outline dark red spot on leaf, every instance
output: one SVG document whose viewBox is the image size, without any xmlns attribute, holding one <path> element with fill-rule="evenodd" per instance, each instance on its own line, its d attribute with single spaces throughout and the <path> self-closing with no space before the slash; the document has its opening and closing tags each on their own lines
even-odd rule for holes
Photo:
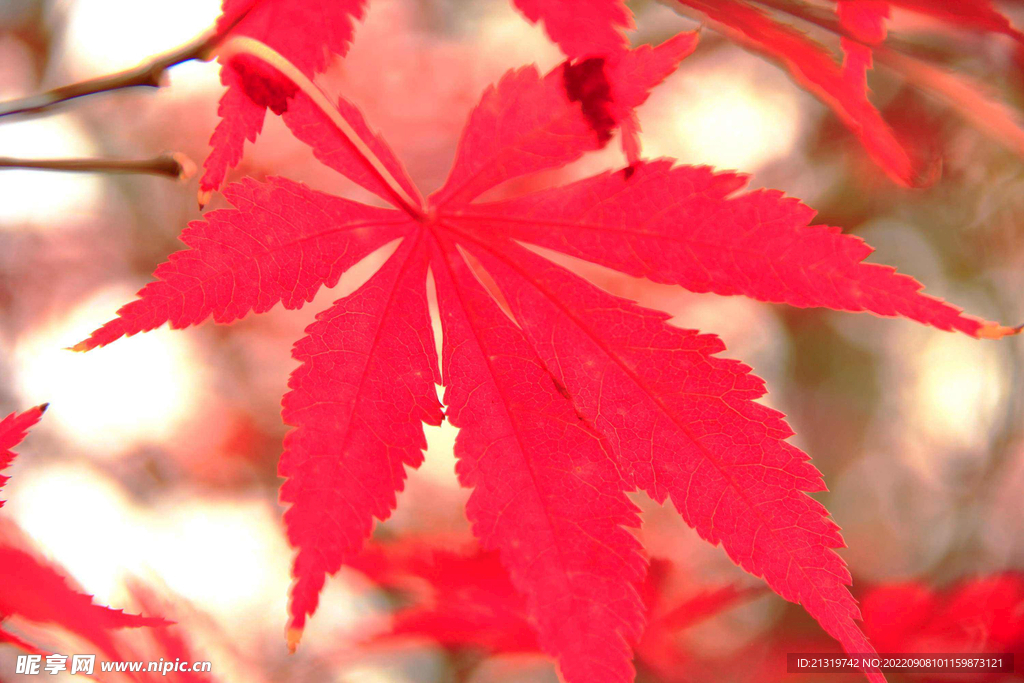
<svg viewBox="0 0 1024 683">
<path fill-rule="evenodd" d="M 604 58 L 590 58 L 575 64 L 567 62 L 564 67 L 563 76 L 566 92 L 571 101 L 580 102 L 584 114 L 602 143 L 608 142 L 617 123 L 611 112 L 612 96 L 611 87 L 605 67 L 606 63 Z"/>
<path fill-rule="evenodd" d="M 288 99 L 294 95 L 297 89 L 293 83 L 270 67 L 256 59 L 246 55 L 233 59 L 230 66 L 239 74 L 243 88 L 246 94 L 254 103 L 268 108 L 276 114 L 283 114 L 288 108 Z"/>
</svg>

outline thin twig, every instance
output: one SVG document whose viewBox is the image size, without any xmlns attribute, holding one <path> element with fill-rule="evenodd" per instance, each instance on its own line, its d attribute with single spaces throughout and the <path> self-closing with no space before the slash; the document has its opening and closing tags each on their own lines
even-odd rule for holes
<svg viewBox="0 0 1024 683">
<path fill-rule="evenodd" d="M 67 101 L 99 93 L 134 87 L 158 87 L 162 85 L 166 71 L 173 66 L 194 59 L 206 60 L 211 57 L 214 49 L 251 10 L 251 5 L 246 11 L 240 13 L 221 31 L 212 30 L 183 46 L 155 57 L 139 66 L 116 73 L 56 88 L 49 91 L 5 102 L 0 104 L 0 117 L 19 115 L 36 114 Z"/>
<path fill-rule="evenodd" d="M 312 81 L 284 56 L 262 42 L 247 36 L 233 36 L 217 49 L 217 56 L 225 63 L 240 55 L 253 56 L 271 66 L 287 78 L 319 108 L 351 146 L 354 153 L 384 185 L 394 206 L 405 211 L 411 216 L 418 219 L 425 216 L 425 202 L 415 186 L 407 189 L 360 136 L 322 89 Z M 207 193 L 201 191 L 199 197 L 200 206 L 205 205 L 209 198 Z"/>
<path fill-rule="evenodd" d="M 7 169 L 35 170 L 73 172 L 113 173 L 120 174 L 151 174 L 186 180 L 195 170 L 195 165 L 183 155 L 173 154 L 140 160 L 103 159 L 95 158 L 73 159 L 20 159 L 0 156 L 0 171 Z"/>
</svg>

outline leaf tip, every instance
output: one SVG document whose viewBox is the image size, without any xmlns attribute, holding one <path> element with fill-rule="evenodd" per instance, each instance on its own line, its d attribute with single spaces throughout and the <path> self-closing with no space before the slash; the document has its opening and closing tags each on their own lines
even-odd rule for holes
<svg viewBox="0 0 1024 683">
<path fill-rule="evenodd" d="M 1014 336 L 1020 334 L 1024 329 L 1024 323 L 1015 327 L 1009 327 L 1001 325 L 997 323 L 985 323 L 976 331 L 976 336 L 981 339 L 990 339 L 997 340 L 1007 336 Z"/>
<path fill-rule="evenodd" d="M 197 197 L 199 209 L 203 210 L 206 205 L 208 204 L 212 197 L 212 191 L 208 189 L 201 189 L 198 193 Z"/>
<path fill-rule="evenodd" d="M 303 628 L 294 626 L 287 629 L 286 636 L 287 646 L 290 654 L 295 654 L 303 633 Z"/>
<path fill-rule="evenodd" d="M 41 414 L 46 412 L 49 406 L 49 402 L 45 402 L 45 403 L 39 405 L 37 408 L 40 413 Z"/>
</svg>

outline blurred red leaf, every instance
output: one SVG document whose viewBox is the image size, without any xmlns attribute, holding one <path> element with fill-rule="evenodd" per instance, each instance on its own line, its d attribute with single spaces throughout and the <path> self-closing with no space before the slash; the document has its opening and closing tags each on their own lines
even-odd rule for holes
<svg viewBox="0 0 1024 683">
<path fill-rule="evenodd" d="M 981 94 L 982 89 L 961 75 L 937 76 L 941 70 L 933 64 L 919 62 L 885 47 L 887 33 L 885 23 L 892 6 L 936 18 L 943 28 L 1002 33 L 1024 44 L 1024 35 L 988 0 L 835 0 L 834 15 L 829 8 L 797 0 L 675 0 L 681 6 L 697 12 L 734 41 L 782 65 L 800 85 L 826 104 L 858 139 L 871 158 L 896 182 L 905 186 L 924 186 L 932 183 L 941 169 L 912 150 L 908 151 L 870 99 L 866 77 L 875 60 L 875 48 L 885 49 L 886 63 L 911 82 L 932 91 L 964 115 L 965 119 L 1021 155 L 1024 126 L 1000 104 Z M 513 0 L 531 22 L 543 21 L 550 36 L 569 56 L 614 59 L 622 53 L 621 30 L 630 20 L 615 3 L 575 0 L 541 3 Z M 761 8 L 759 4 L 839 34 L 844 59 L 840 66 L 828 47 Z M 631 113 L 622 117 L 623 144 L 631 164 L 639 157 L 636 121 Z M 571 16 L 585 18 L 576 25 L 566 18 Z"/>
<path fill-rule="evenodd" d="M 1009 19 L 996 9 L 992 0 L 887 0 L 892 5 L 935 17 L 956 27 L 1003 33 L 1019 41 L 1024 40 L 1024 35 L 1010 23 Z"/>
<path fill-rule="evenodd" d="M 0 531 L 0 601 L 0 623 L 13 617 L 31 622 L 56 626 L 78 635 L 93 644 L 109 657 L 116 658 L 122 656 L 109 632 L 116 629 L 168 625 L 164 619 L 138 616 L 95 604 L 90 596 L 82 593 L 70 585 L 60 569 L 38 557 L 14 523 L 4 519 Z M 47 408 L 47 403 L 19 414 L 13 413 L 0 422 L 0 469 L 8 467 L 15 456 L 11 449 L 23 440 L 29 428 L 37 423 Z M 29 653 L 38 654 L 44 650 L 0 628 L 0 641 L 7 642 Z M 0 475 L 0 486 L 7 482 L 8 477 Z"/>
<path fill-rule="evenodd" d="M 458 543 L 448 539 L 405 538 L 396 543 L 372 543 L 349 564 L 379 586 L 396 591 L 406 599 L 392 616 L 390 627 L 360 642 L 361 647 L 394 645 L 408 639 L 429 639 L 452 651 L 474 649 L 493 654 L 541 652 L 533 621 L 523 598 L 510 581 L 497 553 L 485 551 L 473 543 Z M 652 559 L 647 577 L 640 589 L 649 618 L 643 635 L 636 647 L 636 661 L 666 683 L 687 681 L 685 665 L 692 659 L 678 643 L 678 633 L 761 592 L 731 584 L 699 588 L 687 587 L 683 597 L 667 590 L 673 563 L 662 559 Z"/>
<path fill-rule="evenodd" d="M 799 84 L 827 104 L 859 139 L 876 163 L 897 182 L 906 185 L 915 185 L 918 172 L 888 125 L 868 98 L 862 79 L 848 77 L 825 46 L 787 24 L 778 21 L 759 9 L 741 0 L 676 0 L 681 4 L 699 11 L 740 43 L 781 64 Z M 864 55 L 858 51 L 856 59 L 860 61 L 859 70 L 866 68 Z"/>
<path fill-rule="evenodd" d="M 880 649 L 892 652 L 1011 652 L 1024 657 L 1024 575 L 1008 572 L 964 579 L 938 590 L 918 581 L 879 586 L 867 592 L 862 599 L 865 630 Z"/>
<path fill-rule="evenodd" d="M 377 585 L 407 595 L 411 602 L 397 611 L 388 630 L 370 637 L 364 644 L 382 644 L 409 637 L 426 637 L 448 648 L 475 647 L 490 653 L 540 652 L 535 628 L 530 620 L 524 599 L 511 583 L 497 553 L 485 551 L 475 544 L 431 541 L 425 539 L 407 538 L 398 543 L 371 543 L 348 564 Z"/>
<path fill-rule="evenodd" d="M 7 643 L 29 654 L 48 655 L 48 652 L 40 649 L 28 642 L 22 639 L 17 636 L 0 629 L 0 643 Z"/>
<path fill-rule="evenodd" d="M 839 0 L 837 14 L 841 26 L 857 39 L 855 40 L 843 37 L 841 41 L 844 57 L 842 66 L 844 74 L 852 86 L 863 92 L 864 96 L 868 97 L 867 73 L 873 65 L 872 45 L 883 42 L 887 34 L 885 22 L 889 14 L 888 3 L 883 0 Z"/>
<path fill-rule="evenodd" d="M 1024 577 L 1018 572 L 1001 572 L 961 579 L 941 587 L 934 586 L 921 579 L 875 585 L 861 591 L 859 597 L 863 614 L 863 629 L 880 653 L 907 653 L 1014 654 L 1015 674 L 983 673 L 968 671 L 961 673 L 928 673 L 900 672 L 901 679 L 925 683 L 996 683 L 1020 678 L 1020 663 L 1024 657 Z M 804 652 L 826 655 L 839 654 L 832 643 L 794 635 L 789 629 L 767 633 L 762 642 L 750 645 L 748 657 L 762 659 L 754 675 L 743 680 L 760 683 L 781 682 L 792 680 L 793 674 L 786 671 L 787 653 Z M 846 682 L 856 680 L 854 675 L 830 674 L 830 679 Z"/>
<path fill-rule="evenodd" d="M 0 619 L 7 627 L 13 623 L 30 637 L 23 638 L 0 627 L 0 643 L 7 643 L 29 654 L 48 655 L 51 651 L 66 652 L 91 648 L 109 661 L 118 662 L 147 660 L 153 664 L 159 656 L 162 661 L 190 665 L 200 661 L 181 627 L 166 619 L 140 616 L 98 605 L 67 578 L 63 568 L 44 559 L 31 540 L 10 520 L 3 518 L 0 522 L 0 581 L 4 587 L 0 595 Z M 141 672 L 130 676 L 131 680 L 146 681 L 166 680 L 184 683 L 210 683 L 215 679 L 207 673 L 194 672 L 186 666 L 169 671 L 158 669 L 156 674 L 143 668 Z M 173 611 L 169 602 L 159 599 L 152 588 L 134 583 L 130 592 L 145 613 L 166 613 Z M 183 609 L 178 599 L 177 611 Z"/>
<path fill-rule="evenodd" d="M 190 663 L 199 661 L 191 639 L 181 626 L 168 622 L 150 629 L 149 633 L 162 659 L 169 662 L 173 660 Z M 132 596 L 145 612 L 152 613 L 173 614 L 175 606 L 169 601 L 160 597 L 151 587 L 135 582 L 130 587 Z M 174 672 L 176 679 L 182 683 L 212 683 L 213 677 L 207 673 L 186 670 Z M 178 608 L 182 607 L 179 599 Z"/>
<path fill-rule="evenodd" d="M 19 617 L 37 623 L 56 625 L 81 636 L 112 658 L 119 658 L 119 652 L 109 633 L 113 629 L 168 625 L 166 620 L 134 615 L 95 604 L 90 596 L 73 589 L 59 570 L 26 551 L 4 543 L 0 548 L 0 582 L 5 586 L 0 598 L 0 618 Z"/>
</svg>

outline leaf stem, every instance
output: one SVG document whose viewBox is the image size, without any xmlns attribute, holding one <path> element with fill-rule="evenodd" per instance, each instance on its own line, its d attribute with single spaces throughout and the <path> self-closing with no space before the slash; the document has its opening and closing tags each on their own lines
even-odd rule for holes
<svg viewBox="0 0 1024 683">
<path fill-rule="evenodd" d="M 149 159 L 133 160 L 90 158 L 74 159 L 22 159 L 7 157 L 0 157 L 0 170 L 12 169 L 72 172 L 128 173 L 149 174 L 186 180 L 195 172 L 195 164 L 182 154 L 166 154 Z"/>
<path fill-rule="evenodd" d="M 358 134 L 320 87 L 310 79 L 285 57 L 264 43 L 246 36 L 234 36 L 225 41 L 217 50 L 217 56 L 224 64 L 237 55 L 248 55 L 261 60 L 274 68 L 287 78 L 300 90 L 322 111 L 349 142 L 358 156 L 369 166 L 369 170 L 384 183 L 395 207 L 405 211 L 414 218 L 419 219 L 425 216 L 425 204 L 421 196 L 414 196 L 409 193 Z M 200 204 L 204 204 L 205 197 L 200 194 Z"/>
<path fill-rule="evenodd" d="M 220 31 L 214 29 L 185 45 L 157 56 L 135 67 L 119 72 L 75 83 L 25 97 L 0 103 L 0 118 L 8 116 L 39 114 L 57 105 L 79 98 L 95 94 L 136 87 L 159 87 L 164 84 L 166 71 L 172 66 L 195 59 L 206 60 L 211 57 L 215 48 L 248 13 L 252 9 L 251 4 L 248 9 L 236 15 L 232 21 Z"/>
</svg>

